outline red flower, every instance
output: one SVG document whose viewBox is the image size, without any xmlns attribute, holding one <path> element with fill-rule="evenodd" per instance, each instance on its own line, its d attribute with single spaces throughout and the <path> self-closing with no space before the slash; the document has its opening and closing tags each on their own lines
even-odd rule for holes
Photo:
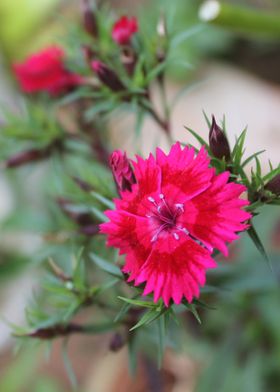
<svg viewBox="0 0 280 392">
<path fill-rule="evenodd" d="M 57 95 L 70 89 L 81 83 L 82 79 L 81 77 L 65 69 L 63 60 L 64 56 L 63 49 L 53 46 L 43 50 L 42 51 L 32 55 L 26 59 L 23 63 L 15 64 L 13 67 L 17 78 L 23 91 L 27 93 L 32 93 L 42 91 L 46 91 L 53 95 Z"/>
<path fill-rule="evenodd" d="M 125 45 L 130 43 L 130 40 L 134 33 L 135 34 L 138 30 L 138 25 L 137 20 L 135 17 L 131 17 L 130 20 L 127 16 L 123 16 L 118 20 L 116 21 L 113 27 L 112 32 L 112 37 L 114 41 L 120 45 Z"/>
<path fill-rule="evenodd" d="M 214 247 L 228 255 L 226 244 L 238 238 L 236 232 L 244 230 L 249 226 L 243 223 L 252 216 L 241 208 L 249 202 L 238 197 L 247 189 L 243 186 L 232 182 L 228 183 L 229 171 L 216 176 L 214 169 L 209 168 L 209 159 L 203 147 L 195 157 L 193 148 L 186 147 L 182 150 L 178 142 L 172 146 L 170 153 L 166 155 L 158 148 L 156 158 L 151 155 L 145 160 L 139 157 L 134 163 L 135 175 L 137 183 L 133 185 L 131 192 L 125 191 L 121 193 L 121 200 L 116 199 L 116 210 L 105 211 L 110 221 L 101 225 L 101 232 L 108 234 L 108 245 L 120 248 L 120 254 L 127 254 L 123 271 L 129 275 L 128 281 L 134 281 L 135 286 L 145 282 L 144 296 L 154 291 L 154 302 L 162 298 L 167 307 L 171 298 L 178 305 L 184 296 L 189 303 L 199 295 L 199 286 L 205 285 L 205 274 L 207 269 L 216 267 L 216 262 L 210 257 Z"/>
</svg>

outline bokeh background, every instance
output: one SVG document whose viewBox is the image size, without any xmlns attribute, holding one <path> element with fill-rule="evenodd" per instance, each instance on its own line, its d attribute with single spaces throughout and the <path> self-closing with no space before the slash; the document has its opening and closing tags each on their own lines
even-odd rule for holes
<svg viewBox="0 0 280 392">
<path fill-rule="evenodd" d="M 69 354 L 79 384 L 78 391 L 92 392 L 191 391 L 224 392 L 237 391 L 279 391 L 280 379 L 280 293 L 279 289 L 280 267 L 280 212 L 278 206 L 267 208 L 261 220 L 256 219 L 256 225 L 262 235 L 274 268 L 273 274 L 248 239 L 244 239 L 226 263 L 217 279 L 224 279 L 228 290 L 221 293 L 217 308 L 202 315 L 203 323 L 200 327 L 190 319 L 186 330 L 182 332 L 182 347 L 170 347 L 166 353 L 162 372 L 158 372 L 148 359 L 141 360 L 136 382 L 129 377 L 126 348 L 117 353 L 108 353 L 110 334 L 95 337 L 75 336 L 71 339 Z M 244 33 L 224 27 L 202 25 L 198 18 L 198 8 L 202 2 L 194 0 L 173 0 L 172 6 L 176 23 L 183 28 L 195 25 L 195 33 L 177 47 L 178 55 L 190 66 L 170 68 L 167 88 L 170 101 L 175 98 L 183 83 L 189 86 L 176 102 L 172 116 L 172 134 L 174 139 L 186 142 L 194 142 L 183 128 L 185 124 L 207 138 L 207 128 L 201 110 L 220 118 L 226 116 L 229 139 L 233 143 L 235 136 L 248 126 L 246 150 L 248 154 L 265 149 L 260 159 L 265 172 L 269 158 L 274 166 L 279 163 L 280 133 L 280 38 Z M 56 340 L 46 355 L 46 348 L 34 344 L 16 354 L 17 343 L 10 335 L 10 323 L 24 324 L 24 308 L 36 288 L 40 270 L 27 261 L 41 243 L 40 233 L 33 232 L 30 224 L 30 231 L 4 232 L 0 236 L 0 313 L 2 317 L 0 324 L 0 392 L 65 392 L 71 390 L 71 383 L 67 374 L 61 352 L 62 341 Z M 71 25 L 80 23 L 80 1 L 39 0 L 0 0 L 0 125 L 4 120 L 1 107 L 17 109 L 22 99 L 12 75 L 11 65 L 33 51 L 63 39 Z M 111 126 L 111 139 L 114 146 L 125 148 L 131 155 L 137 151 L 147 153 L 158 143 L 166 147 L 166 142 L 150 118 L 145 120 L 143 132 L 136 145 L 132 133 L 133 119 L 128 115 L 115 119 Z M 159 9 L 168 5 L 166 1 L 106 1 L 118 14 L 149 15 L 146 19 L 159 17 Z M 0 177 L 0 230 L 14 207 L 13 192 L 4 172 Z M 276 0 L 231 1 L 265 11 L 280 12 L 280 2 Z M 28 186 L 35 184 L 40 172 L 29 171 Z M 9 249 L 17 248 L 22 257 L 11 257 Z M 33 204 L 34 198 L 31 186 L 26 203 Z M 231 274 L 237 264 L 239 273 Z M 159 99 L 158 92 L 154 90 L 155 98 Z"/>
</svg>

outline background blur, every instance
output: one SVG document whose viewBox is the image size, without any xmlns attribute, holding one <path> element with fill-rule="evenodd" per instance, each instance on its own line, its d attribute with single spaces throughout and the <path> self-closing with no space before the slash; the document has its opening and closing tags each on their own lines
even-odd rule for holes
<svg viewBox="0 0 280 392">
<path fill-rule="evenodd" d="M 74 371 L 81 386 L 78 390 L 88 392 L 164 391 L 183 392 L 196 390 L 209 392 L 252 391 L 278 391 L 280 383 L 280 313 L 279 309 L 280 247 L 280 212 L 278 206 L 267 208 L 264 219 L 255 222 L 264 239 L 273 263 L 275 274 L 271 272 L 248 240 L 244 239 L 227 262 L 219 278 L 226 280 L 228 291 L 221 293 L 221 301 L 213 311 L 207 311 L 202 315 L 203 323 L 200 327 L 190 319 L 188 330 L 184 331 L 182 337 L 184 344 L 179 353 L 176 347 L 166 351 L 163 370 L 159 373 L 146 361 L 141 361 L 137 382 L 133 382 L 128 375 L 125 348 L 117 353 L 108 353 L 110 334 L 101 337 L 83 336 L 73 336 L 70 345 L 70 356 Z M 224 28 L 204 26 L 192 37 L 177 47 L 191 63 L 189 69 L 175 68 L 169 72 L 168 93 L 170 100 L 174 98 L 181 85 L 187 81 L 190 87 L 177 103 L 172 114 L 172 132 L 174 139 L 193 142 L 184 129 L 185 124 L 206 138 L 208 132 L 202 113 L 202 109 L 220 119 L 226 114 L 228 136 L 231 142 L 248 125 L 247 154 L 266 149 L 260 160 L 265 169 L 269 158 L 274 166 L 279 163 L 280 131 L 280 39 L 244 34 Z M 70 390 L 70 383 L 65 370 L 61 352 L 61 340 L 57 340 L 46 359 L 46 347 L 32 346 L 15 355 L 16 343 L 10 336 L 10 327 L 7 321 L 17 324 L 24 323 L 24 307 L 35 288 L 40 271 L 28 264 L 28 257 L 40 243 L 40 234 L 31 231 L 0 235 L 0 313 L 3 319 L 0 323 L 0 392 L 64 392 Z M 18 108 L 21 98 L 11 73 L 11 64 L 49 43 L 57 43 L 73 23 L 79 24 L 80 1 L 39 0 L 0 0 L 0 121 L 1 125 L 1 107 Z M 125 148 L 132 154 L 140 149 L 143 153 L 152 150 L 159 139 L 164 147 L 165 142 L 153 122 L 147 118 L 142 136 L 136 147 L 130 131 L 133 122 L 129 115 L 112 123 L 111 137 L 115 146 Z M 121 14 L 159 16 L 159 11 L 156 1 L 107 1 Z M 198 8 L 201 2 L 194 0 L 173 0 L 172 6 L 179 25 L 186 27 L 198 21 Z M 13 208 L 12 192 L 3 173 L 0 177 L 0 221 L 4 222 Z M 280 11 L 280 0 L 231 1 L 259 9 Z M 7 250 L 15 246 L 23 256 L 7 260 Z M 237 276 L 227 281 L 234 263 L 240 263 Z M 30 172 L 29 186 L 34 182 L 38 173 Z M 30 191 L 30 204 L 34 201 Z M 248 287 L 246 294 L 241 290 Z"/>
</svg>

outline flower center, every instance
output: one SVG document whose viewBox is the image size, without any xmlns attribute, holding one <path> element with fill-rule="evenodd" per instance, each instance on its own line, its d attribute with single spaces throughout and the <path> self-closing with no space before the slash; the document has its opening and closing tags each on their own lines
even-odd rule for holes
<svg viewBox="0 0 280 392">
<path fill-rule="evenodd" d="M 180 203 L 176 203 L 172 205 L 166 202 L 164 194 L 159 194 L 159 200 L 157 201 L 152 197 L 148 197 L 148 201 L 153 205 L 150 214 L 146 215 L 146 217 L 152 220 L 156 230 L 151 239 L 151 242 L 155 242 L 159 236 L 162 232 L 171 233 L 176 240 L 179 240 L 179 233 L 182 232 L 188 235 L 189 233 L 187 229 L 178 224 L 178 218 L 184 211 L 184 205 Z"/>
</svg>

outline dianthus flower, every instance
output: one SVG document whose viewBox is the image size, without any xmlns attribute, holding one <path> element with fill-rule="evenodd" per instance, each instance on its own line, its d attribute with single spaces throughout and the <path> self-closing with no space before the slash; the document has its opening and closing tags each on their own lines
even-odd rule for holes
<svg viewBox="0 0 280 392">
<path fill-rule="evenodd" d="M 13 66 L 16 77 L 23 91 L 27 93 L 33 93 L 41 91 L 46 91 L 52 95 L 57 95 L 65 92 L 81 83 L 82 79 L 80 76 L 73 73 L 66 69 L 64 63 L 64 53 L 62 49 L 56 46 L 52 46 L 33 54 L 27 58 L 24 62 L 15 64 Z"/>
<path fill-rule="evenodd" d="M 136 286 L 145 282 L 143 296 L 153 292 L 153 298 L 156 303 L 161 297 L 167 307 L 171 299 L 178 305 L 184 296 L 188 302 L 199 296 L 199 287 L 205 284 L 206 269 L 217 267 L 211 255 L 215 247 L 225 255 L 229 255 L 226 244 L 239 238 L 236 232 L 244 230 L 249 226 L 243 222 L 252 216 L 241 208 L 249 202 L 238 197 L 246 190 L 245 186 L 228 181 L 230 172 L 215 175 L 215 169 L 209 167 L 210 160 L 203 147 L 196 156 L 194 149 L 189 147 L 181 148 L 180 143 L 175 143 L 167 156 L 161 149 L 157 149 L 156 158 L 151 154 L 146 161 L 140 157 L 133 163 L 136 181 L 130 191 L 121 191 L 121 199 L 115 200 L 116 209 L 104 212 L 110 221 L 101 225 L 101 232 L 108 235 L 108 246 L 112 246 L 120 249 L 120 254 L 126 254 L 123 272 L 129 275 L 128 280 Z"/>
<path fill-rule="evenodd" d="M 129 18 L 126 16 L 122 16 L 121 18 L 116 21 L 113 27 L 112 32 L 112 37 L 114 41 L 120 45 L 126 45 L 130 43 L 130 40 L 133 35 L 138 31 L 138 26 L 137 19 L 134 17 Z"/>
</svg>

